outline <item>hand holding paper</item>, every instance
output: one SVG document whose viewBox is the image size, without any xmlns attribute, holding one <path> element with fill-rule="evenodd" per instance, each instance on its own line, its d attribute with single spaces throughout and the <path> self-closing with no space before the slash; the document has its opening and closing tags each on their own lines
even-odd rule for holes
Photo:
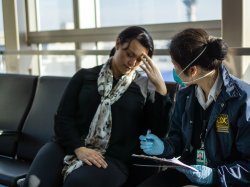
<svg viewBox="0 0 250 187">
<path fill-rule="evenodd" d="M 143 135 L 142 135 L 139 137 L 140 141 L 140 147 L 144 152 L 145 153 L 149 155 L 159 155 L 163 153 L 164 149 L 164 145 L 161 139 L 157 137 L 157 136 L 153 134 L 149 131 L 148 132 L 145 136 Z"/>
<path fill-rule="evenodd" d="M 213 170 L 210 168 L 206 166 L 200 165 L 192 165 L 192 167 L 196 168 L 198 171 L 199 172 L 195 171 L 181 167 L 175 168 L 179 171 L 183 173 L 188 177 L 190 181 L 196 184 L 205 185 L 212 184 L 213 176 Z"/>
</svg>

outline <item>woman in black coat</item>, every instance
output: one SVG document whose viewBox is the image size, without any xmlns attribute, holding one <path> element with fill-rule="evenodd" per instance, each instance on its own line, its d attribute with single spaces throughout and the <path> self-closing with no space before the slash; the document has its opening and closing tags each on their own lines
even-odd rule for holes
<svg viewBox="0 0 250 187">
<path fill-rule="evenodd" d="M 128 173 L 128 167 L 131 163 L 131 155 L 136 152 L 139 144 L 138 139 L 139 135 L 146 132 L 149 129 L 154 133 L 161 137 L 165 135 L 168 128 L 169 112 L 171 108 L 171 101 L 167 93 L 167 89 L 165 83 L 159 70 L 151 58 L 154 50 L 153 40 L 147 31 L 141 27 L 133 26 L 125 29 L 118 35 L 114 49 L 111 52 L 110 57 L 105 64 L 88 69 L 81 69 L 73 76 L 65 92 L 55 117 L 55 124 L 56 142 L 63 150 L 58 159 L 61 163 L 61 168 L 63 176 L 63 186 L 82 186 L 107 186 L 111 187 L 122 186 L 127 179 Z M 53 173 L 59 173 L 54 171 L 46 172 L 48 168 L 36 168 L 36 164 L 40 159 L 36 158 L 36 162 L 33 163 L 27 179 L 33 174 L 37 176 L 40 181 L 40 186 L 51 186 L 55 178 Z M 137 71 L 139 66 L 146 72 L 143 74 Z M 48 158 L 49 163 L 57 162 Z"/>
</svg>

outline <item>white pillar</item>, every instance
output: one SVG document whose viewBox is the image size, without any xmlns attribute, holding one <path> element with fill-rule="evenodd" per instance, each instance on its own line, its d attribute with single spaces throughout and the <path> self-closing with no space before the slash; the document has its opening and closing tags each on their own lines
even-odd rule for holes
<svg viewBox="0 0 250 187">
<path fill-rule="evenodd" d="M 249 47 L 250 45 L 250 24 L 249 26 L 250 20 L 250 14 L 249 10 L 250 4 L 249 0 L 222 0 L 222 36 L 224 40 L 228 43 L 229 47 Z M 232 61 L 228 63 L 229 68 L 233 74 L 241 78 L 244 74 L 249 63 L 245 62 L 246 58 L 250 58 L 248 57 L 244 57 L 238 56 L 236 57 L 232 57 L 231 59 Z"/>
<path fill-rule="evenodd" d="M 18 30 L 17 11 L 16 0 L 2 0 L 3 10 L 3 16 L 5 43 L 5 48 L 7 51 L 10 50 L 19 50 L 19 35 Z M 17 73 L 19 70 L 18 56 L 16 55 L 6 55 L 4 59 L 5 59 L 6 71 L 7 72 L 13 73 Z"/>
<path fill-rule="evenodd" d="M 250 1 L 248 0 L 244 0 L 243 3 L 243 47 L 250 47 Z M 243 56 L 242 62 L 243 60 L 242 69 L 242 73 L 243 77 L 242 78 L 249 83 L 250 83 L 250 56 Z"/>
</svg>

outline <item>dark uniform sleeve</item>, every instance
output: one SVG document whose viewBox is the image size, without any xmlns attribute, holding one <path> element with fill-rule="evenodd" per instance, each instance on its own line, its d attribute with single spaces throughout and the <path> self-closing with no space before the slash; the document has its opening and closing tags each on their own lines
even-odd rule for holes
<svg viewBox="0 0 250 187">
<path fill-rule="evenodd" d="M 67 153 L 72 154 L 75 149 L 84 145 L 80 138 L 80 133 L 77 129 L 76 127 L 75 120 L 76 111 L 77 109 L 78 95 L 80 91 L 82 83 L 82 78 L 83 70 L 80 70 L 73 76 L 68 85 L 65 91 L 62 99 L 60 103 L 59 107 L 55 116 L 55 121 L 54 128 L 56 136 L 56 137 L 59 142 L 65 149 Z"/>
<path fill-rule="evenodd" d="M 176 101 L 173 108 L 173 113 L 171 117 L 171 125 L 167 138 L 164 138 L 164 147 L 165 147 L 164 151 L 162 155 L 164 157 L 172 157 L 176 155 L 181 155 L 181 154 L 183 151 L 184 145 L 182 139 L 182 115 L 184 112 L 185 106 L 183 105 L 184 101 L 183 99 L 184 97 L 179 92 L 176 96 Z"/>
</svg>

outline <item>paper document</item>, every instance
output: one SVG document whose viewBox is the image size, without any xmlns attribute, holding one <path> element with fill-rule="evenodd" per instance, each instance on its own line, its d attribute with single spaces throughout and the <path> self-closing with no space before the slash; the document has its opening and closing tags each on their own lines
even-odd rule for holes
<svg viewBox="0 0 250 187">
<path fill-rule="evenodd" d="M 140 158 L 153 160 L 158 162 L 162 164 L 163 164 L 163 166 L 159 165 L 160 166 L 154 165 L 144 165 L 136 164 L 134 165 L 143 166 L 160 167 L 172 167 L 170 168 L 181 167 L 188 168 L 194 171 L 195 171 L 199 172 L 198 171 L 197 169 L 191 166 L 185 164 L 176 158 L 175 157 L 171 159 L 160 158 L 155 156 L 151 156 L 143 155 L 132 154 L 133 158 L 134 157 Z"/>
</svg>

